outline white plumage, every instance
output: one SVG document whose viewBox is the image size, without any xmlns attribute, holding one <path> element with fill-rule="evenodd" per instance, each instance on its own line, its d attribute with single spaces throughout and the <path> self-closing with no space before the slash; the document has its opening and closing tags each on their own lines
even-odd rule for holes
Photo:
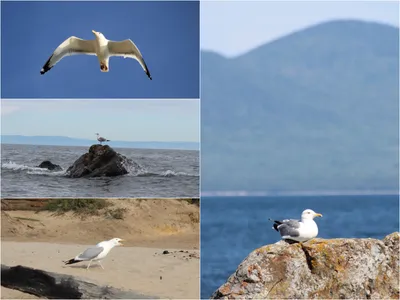
<svg viewBox="0 0 400 300">
<path fill-rule="evenodd" d="M 103 264 L 102 266 L 101 261 L 101 260 L 105 258 L 112 248 L 123 245 L 121 242 L 123 241 L 122 239 L 118 238 L 114 238 L 112 239 L 107 241 L 103 241 L 92 247 L 87 248 L 85 251 L 79 254 L 74 258 L 67 261 L 62 261 L 67 265 L 72 264 L 84 261 L 89 261 L 87 268 L 88 270 L 93 260 L 94 261 L 97 261 L 104 270 Z"/>
<path fill-rule="evenodd" d="M 299 242 L 303 242 L 315 238 L 318 234 L 318 227 L 316 223 L 313 219 L 316 217 L 322 217 L 322 214 L 316 213 L 311 209 L 307 209 L 303 211 L 301 217 L 301 221 L 297 220 L 290 219 L 286 219 L 281 221 L 273 220 L 269 219 L 274 222 L 273 228 L 280 233 L 282 239 L 286 240 L 290 240 Z"/>
<path fill-rule="evenodd" d="M 150 80 L 152 80 L 150 73 L 141 53 L 133 41 L 129 39 L 121 41 L 115 41 L 107 40 L 102 33 L 92 30 L 95 36 L 95 40 L 85 40 L 72 36 L 70 37 L 60 44 L 49 58 L 43 67 L 40 72 L 42 75 L 47 72 L 62 59 L 66 56 L 83 54 L 90 55 L 96 55 L 100 64 L 100 68 L 102 72 L 109 72 L 109 58 L 112 56 L 116 56 L 132 58 L 138 61 Z"/>
</svg>

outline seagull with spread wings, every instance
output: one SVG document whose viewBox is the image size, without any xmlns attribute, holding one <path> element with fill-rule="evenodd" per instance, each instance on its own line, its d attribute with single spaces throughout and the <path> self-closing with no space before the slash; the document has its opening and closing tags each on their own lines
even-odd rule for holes
<svg viewBox="0 0 400 300">
<path fill-rule="evenodd" d="M 103 72 L 109 72 L 109 58 L 112 56 L 118 56 L 126 58 L 131 58 L 137 60 L 151 81 L 153 79 L 141 53 L 133 41 L 129 39 L 121 41 L 115 41 L 107 40 L 102 33 L 91 30 L 95 36 L 95 40 L 85 40 L 72 36 L 67 39 L 57 47 L 44 65 L 40 72 L 42 75 L 49 71 L 57 63 L 66 56 L 83 54 L 90 55 L 96 55 L 100 64 L 100 70 Z"/>
</svg>

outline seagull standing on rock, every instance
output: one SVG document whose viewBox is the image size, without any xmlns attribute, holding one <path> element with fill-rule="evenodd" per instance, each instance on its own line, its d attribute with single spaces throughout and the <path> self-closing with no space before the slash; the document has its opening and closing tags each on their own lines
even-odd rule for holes
<svg viewBox="0 0 400 300">
<path fill-rule="evenodd" d="M 101 261 L 101 260 L 105 258 L 110 251 L 110 250 L 116 246 L 123 246 L 122 242 L 123 240 L 119 238 L 114 238 L 112 239 L 107 241 L 103 241 L 97 244 L 96 246 L 88 248 L 83 252 L 79 254 L 74 258 L 71 259 L 67 261 L 63 261 L 66 265 L 73 264 L 84 261 L 89 261 L 89 263 L 86 269 L 88 270 L 92 262 L 93 261 L 97 261 L 104 270 L 103 264 L 102 266 Z"/>
<path fill-rule="evenodd" d="M 300 242 L 304 242 L 311 239 L 316 237 L 318 234 L 318 227 L 316 223 L 313 219 L 316 217 L 322 217 L 322 214 L 317 213 L 310 209 L 303 210 L 301 217 L 301 221 L 291 219 L 287 219 L 280 221 L 268 219 L 274 222 L 273 228 L 280 233 L 282 239 L 287 240 Z"/>
<path fill-rule="evenodd" d="M 56 63 L 66 56 L 82 54 L 91 55 L 96 55 L 99 61 L 101 72 L 109 72 L 109 58 L 112 56 L 118 56 L 126 58 L 131 58 L 137 60 L 151 81 L 152 79 L 150 73 L 141 53 L 133 41 L 129 39 L 121 41 L 115 41 L 107 40 L 102 33 L 92 30 L 92 31 L 95 36 L 95 40 L 85 40 L 72 36 L 67 39 L 56 48 L 43 67 L 40 72 L 42 75 L 49 71 Z"/>
<path fill-rule="evenodd" d="M 101 144 L 103 143 L 101 142 L 106 142 L 111 141 L 100 136 L 99 137 L 99 133 L 96 133 L 97 137 L 97 139 L 100 143 Z"/>
</svg>

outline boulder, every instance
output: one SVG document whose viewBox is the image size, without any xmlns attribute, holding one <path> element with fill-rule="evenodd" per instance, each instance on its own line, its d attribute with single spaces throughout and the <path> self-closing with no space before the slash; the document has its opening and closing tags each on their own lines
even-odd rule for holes
<svg viewBox="0 0 400 300">
<path fill-rule="evenodd" d="M 39 166 L 36 167 L 41 168 L 45 168 L 52 171 L 62 171 L 62 167 L 56 164 L 54 164 L 50 161 L 46 160 L 47 161 L 43 161 Z"/>
<path fill-rule="evenodd" d="M 127 174 L 130 162 L 126 157 L 120 154 L 115 151 L 110 147 L 106 145 L 95 144 L 90 147 L 88 153 L 84 154 L 74 162 L 72 166 L 67 169 L 66 176 L 71 178 L 88 177 L 116 176 Z"/>
<path fill-rule="evenodd" d="M 323 239 L 317 238 L 303 243 L 289 244 L 283 241 L 254 250 L 238 267 L 235 273 L 230 276 L 226 283 L 217 289 L 210 298 L 215 299 L 317 299 L 399 299 L 399 231 L 386 236 L 383 240 L 371 239 Z"/>
</svg>

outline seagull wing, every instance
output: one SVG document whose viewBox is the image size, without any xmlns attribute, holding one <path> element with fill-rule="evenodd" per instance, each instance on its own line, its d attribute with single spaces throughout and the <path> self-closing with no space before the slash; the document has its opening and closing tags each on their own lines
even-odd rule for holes
<svg viewBox="0 0 400 300">
<path fill-rule="evenodd" d="M 97 257 L 104 249 L 103 247 L 91 247 L 87 249 L 82 253 L 80 254 L 74 259 L 77 260 L 84 261 L 91 260 Z"/>
<path fill-rule="evenodd" d="M 294 237 L 296 237 L 300 235 L 299 230 L 300 226 L 300 222 L 297 220 L 289 219 L 285 219 L 287 220 L 279 221 L 273 221 L 275 222 L 274 227 L 275 230 L 279 231 L 280 235 L 285 238 Z"/>
<path fill-rule="evenodd" d="M 141 53 L 137 47 L 133 42 L 133 41 L 130 39 L 118 42 L 114 41 L 109 41 L 108 44 L 109 52 L 110 56 L 120 56 L 125 58 L 127 57 L 132 58 L 138 61 L 149 78 L 151 80 L 153 79 L 152 78 L 148 68 L 145 62 Z"/>
<path fill-rule="evenodd" d="M 48 71 L 59 61 L 66 56 L 73 55 L 83 54 L 90 55 L 96 55 L 96 51 L 95 40 L 85 40 L 72 36 L 67 39 L 61 44 L 60 44 L 49 58 L 43 67 L 40 72 L 42 75 Z"/>
</svg>

